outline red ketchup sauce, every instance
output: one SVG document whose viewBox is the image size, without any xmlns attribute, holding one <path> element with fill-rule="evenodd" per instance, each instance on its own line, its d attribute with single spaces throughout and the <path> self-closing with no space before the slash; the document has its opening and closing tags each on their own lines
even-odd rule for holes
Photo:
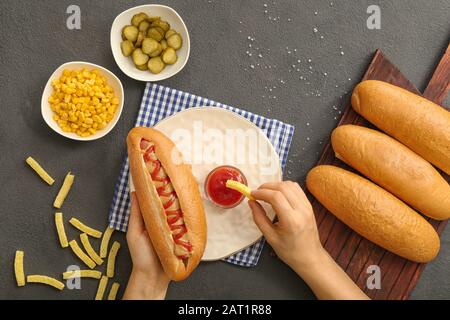
<svg viewBox="0 0 450 320">
<path fill-rule="evenodd" d="M 205 184 L 205 190 L 207 195 L 212 202 L 221 207 L 226 208 L 232 208 L 236 206 L 243 200 L 244 196 L 240 193 L 234 190 L 227 188 L 226 185 L 227 180 L 232 180 L 247 184 L 246 178 L 239 169 L 229 166 L 222 166 L 211 171 L 206 179 Z"/>
<path fill-rule="evenodd" d="M 191 253 L 193 249 L 192 245 L 188 242 L 182 239 L 181 238 L 186 234 L 187 230 L 183 220 L 183 215 L 181 208 L 174 210 L 168 210 L 178 198 L 176 192 L 169 189 L 174 189 L 168 184 L 171 184 L 170 178 L 167 176 L 163 178 L 160 177 L 160 170 L 162 170 L 161 162 L 157 158 L 155 152 L 155 145 L 143 139 L 140 144 L 140 149 L 145 152 L 143 156 L 145 163 L 151 163 L 153 169 L 150 173 L 152 180 L 160 182 L 163 185 L 157 188 L 157 192 L 159 196 L 169 197 L 169 200 L 163 203 L 169 227 L 172 232 L 172 236 L 176 244 L 181 246 Z M 182 255 L 177 258 L 184 259 L 189 258 L 189 255 Z"/>
</svg>

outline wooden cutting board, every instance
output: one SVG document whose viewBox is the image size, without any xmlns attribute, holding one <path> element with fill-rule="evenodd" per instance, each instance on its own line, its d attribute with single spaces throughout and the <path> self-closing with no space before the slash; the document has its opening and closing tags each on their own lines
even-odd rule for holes
<svg viewBox="0 0 450 320">
<path fill-rule="evenodd" d="M 425 265 L 409 261 L 387 251 L 358 235 L 338 220 L 314 198 L 309 194 L 316 216 L 321 240 L 325 248 L 336 261 L 368 296 L 373 299 L 407 299 L 415 286 Z M 381 53 L 378 49 L 362 80 L 372 79 L 384 81 L 402 87 L 415 93 L 420 94 L 411 82 Z M 450 83 L 450 46 L 448 47 L 424 93 L 425 97 L 439 104 L 443 102 L 447 94 Z M 356 113 L 348 102 L 342 117 L 338 125 L 353 124 L 375 128 Z M 354 171 L 334 156 L 330 141 L 325 144 L 323 152 L 317 165 L 329 164 L 344 168 L 350 171 Z M 375 289 L 371 290 L 366 287 L 366 282 L 369 275 L 366 269 L 371 265 L 378 265 L 381 270 L 381 289 Z M 446 223 L 428 219 L 440 235 L 444 229 Z M 443 174 L 446 180 L 450 182 L 450 176 Z"/>
</svg>

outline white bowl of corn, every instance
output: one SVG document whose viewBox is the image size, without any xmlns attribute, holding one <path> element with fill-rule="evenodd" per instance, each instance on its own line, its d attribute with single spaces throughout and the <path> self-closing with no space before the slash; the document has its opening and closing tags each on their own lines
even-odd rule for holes
<svg viewBox="0 0 450 320">
<path fill-rule="evenodd" d="M 86 141 L 96 140 L 104 136 L 113 129 L 120 117 L 123 108 L 124 94 L 123 87 L 119 79 L 110 71 L 98 65 L 86 62 L 75 61 L 66 63 L 57 68 L 48 81 L 44 89 L 41 102 L 41 113 L 48 126 L 61 135 L 73 140 Z"/>
</svg>

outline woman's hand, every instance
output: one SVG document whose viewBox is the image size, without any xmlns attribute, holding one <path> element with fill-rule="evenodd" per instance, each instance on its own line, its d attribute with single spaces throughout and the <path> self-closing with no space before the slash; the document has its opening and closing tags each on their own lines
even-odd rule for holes
<svg viewBox="0 0 450 320">
<path fill-rule="evenodd" d="M 257 201 L 248 201 L 252 210 L 255 223 L 263 233 L 266 239 L 280 258 L 292 268 L 307 266 L 314 262 L 319 256 L 324 254 L 324 250 L 320 242 L 316 223 L 312 207 L 309 201 L 300 186 L 296 183 L 289 181 L 278 183 L 265 183 L 256 190 L 252 192 L 252 196 L 256 199 L 270 204 L 276 213 L 278 218 L 278 223 L 274 224 L 269 220 L 263 207 Z"/>
<path fill-rule="evenodd" d="M 128 227 L 127 236 L 127 241 L 133 265 L 132 271 L 123 299 L 164 299 L 170 281 L 164 271 L 156 253 L 155 253 L 148 234 L 146 230 L 135 193 L 131 193 L 131 210 Z"/>
<path fill-rule="evenodd" d="M 310 287 L 319 299 L 369 299 L 337 264 L 325 250 L 321 244 L 312 207 L 305 194 L 297 183 L 287 181 L 279 183 L 265 183 L 259 189 L 252 192 L 252 196 L 256 199 L 270 204 L 276 213 L 279 221 L 274 224 L 267 216 L 263 207 L 257 201 L 248 201 L 253 213 L 254 221 L 279 257 L 295 271 Z"/>
</svg>

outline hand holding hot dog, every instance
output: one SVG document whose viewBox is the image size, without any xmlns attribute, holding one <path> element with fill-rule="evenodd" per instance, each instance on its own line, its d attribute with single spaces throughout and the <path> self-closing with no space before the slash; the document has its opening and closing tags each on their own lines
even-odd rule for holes
<svg viewBox="0 0 450 320">
<path fill-rule="evenodd" d="M 127 241 L 133 265 L 132 273 L 131 273 L 128 285 L 123 298 L 127 300 L 134 300 L 149 299 L 153 300 L 164 299 L 170 280 L 164 271 L 156 253 L 153 248 L 142 217 L 136 195 L 133 191 L 131 195 L 131 208 L 129 225 L 127 233 Z"/>
</svg>

